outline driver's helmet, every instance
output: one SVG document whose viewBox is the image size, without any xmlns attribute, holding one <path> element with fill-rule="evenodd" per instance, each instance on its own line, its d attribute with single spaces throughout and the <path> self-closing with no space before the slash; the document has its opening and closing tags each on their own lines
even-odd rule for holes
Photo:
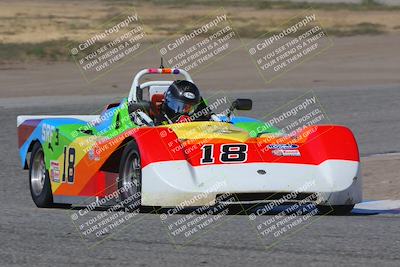
<svg viewBox="0 0 400 267">
<path fill-rule="evenodd" d="M 196 85 L 191 82 L 184 80 L 175 80 L 169 87 L 165 94 L 164 109 L 165 114 L 171 121 L 176 122 L 183 116 L 189 116 L 194 110 L 201 100 L 199 91 Z"/>
</svg>

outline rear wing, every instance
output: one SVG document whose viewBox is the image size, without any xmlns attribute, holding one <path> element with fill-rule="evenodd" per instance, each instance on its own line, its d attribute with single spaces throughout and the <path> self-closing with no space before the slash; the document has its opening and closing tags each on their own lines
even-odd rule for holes
<svg viewBox="0 0 400 267">
<path fill-rule="evenodd" d="M 82 120 L 88 122 L 96 120 L 99 118 L 99 115 L 19 115 L 21 116 L 17 116 L 17 127 L 18 127 L 24 122 L 28 120 L 40 120 L 44 119 L 61 118 L 69 118 Z"/>
</svg>

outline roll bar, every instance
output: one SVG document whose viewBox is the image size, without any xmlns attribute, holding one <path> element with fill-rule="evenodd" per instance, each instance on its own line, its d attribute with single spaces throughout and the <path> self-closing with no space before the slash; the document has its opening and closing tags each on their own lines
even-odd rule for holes
<svg viewBox="0 0 400 267">
<path fill-rule="evenodd" d="M 147 82 L 141 85 L 139 81 L 141 77 L 150 74 L 160 74 L 179 75 L 179 74 L 184 76 L 186 81 L 194 82 L 189 74 L 189 73 L 184 70 L 180 69 L 162 68 L 150 68 L 148 69 L 144 69 L 138 72 L 134 78 L 131 87 L 128 99 L 129 102 L 137 102 L 141 100 L 142 100 L 143 94 L 142 89 L 147 86 L 154 85 L 167 85 L 171 83 L 170 81 L 155 81 Z"/>
</svg>

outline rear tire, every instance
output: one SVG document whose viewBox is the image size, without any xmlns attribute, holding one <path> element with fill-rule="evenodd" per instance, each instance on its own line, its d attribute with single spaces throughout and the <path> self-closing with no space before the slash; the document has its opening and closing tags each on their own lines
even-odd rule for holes
<svg viewBox="0 0 400 267">
<path fill-rule="evenodd" d="M 122 156 L 120 162 L 119 173 L 118 186 L 120 199 L 120 203 L 130 212 L 135 211 L 139 212 L 141 205 L 141 184 L 142 180 L 141 165 L 141 159 L 139 150 L 136 142 L 134 140 L 127 142 L 123 151 Z"/>
<path fill-rule="evenodd" d="M 29 174 L 30 190 L 32 198 L 37 207 L 41 208 L 52 207 L 53 205 L 53 199 L 50 180 L 48 170 L 46 169 L 44 152 L 40 143 L 36 142 L 34 145 L 31 152 Z"/>
</svg>

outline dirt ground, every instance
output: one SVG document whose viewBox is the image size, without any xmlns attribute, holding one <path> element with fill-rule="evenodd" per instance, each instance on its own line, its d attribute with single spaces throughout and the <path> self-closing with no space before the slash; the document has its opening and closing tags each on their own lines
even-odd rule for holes
<svg viewBox="0 0 400 267">
<path fill-rule="evenodd" d="M 183 6 L 180 2 L 169 1 L 156 4 L 151 1 L 116 1 L 96 0 L 74 1 L 60 0 L 56 1 L 46 0 L 31 1 L 27 0 L 1 0 L 0 5 L 0 43 L 36 43 L 59 40 L 84 40 L 91 33 L 98 30 L 99 26 L 121 13 L 133 8 L 138 14 L 148 34 L 153 38 L 163 39 L 182 30 L 187 29 L 189 25 L 193 25 L 201 18 L 213 14 L 222 7 L 227 13 L 235 29 L 241 33 L 243 37 L 255 37 L 265 32 L 278 29 L 281 24 L 311 8 L 306 5 L 302 8 L 257 6 L 256 2 L 241 4 L 236 1 L 215 2 L 211 4 L 195 5 L 186 2 Z M 388 33 L 400 33 L 400 13 L 388 8 L 384 10 L 365 10 L 361 11 L 343 6 L 336 6 L 336 8 L 316 9 L 312 11 L 316 14 L 318 19 L 328 31 L 337 32 L 352 31 L 366 23 L 370 26 Z"/>
</svg>

